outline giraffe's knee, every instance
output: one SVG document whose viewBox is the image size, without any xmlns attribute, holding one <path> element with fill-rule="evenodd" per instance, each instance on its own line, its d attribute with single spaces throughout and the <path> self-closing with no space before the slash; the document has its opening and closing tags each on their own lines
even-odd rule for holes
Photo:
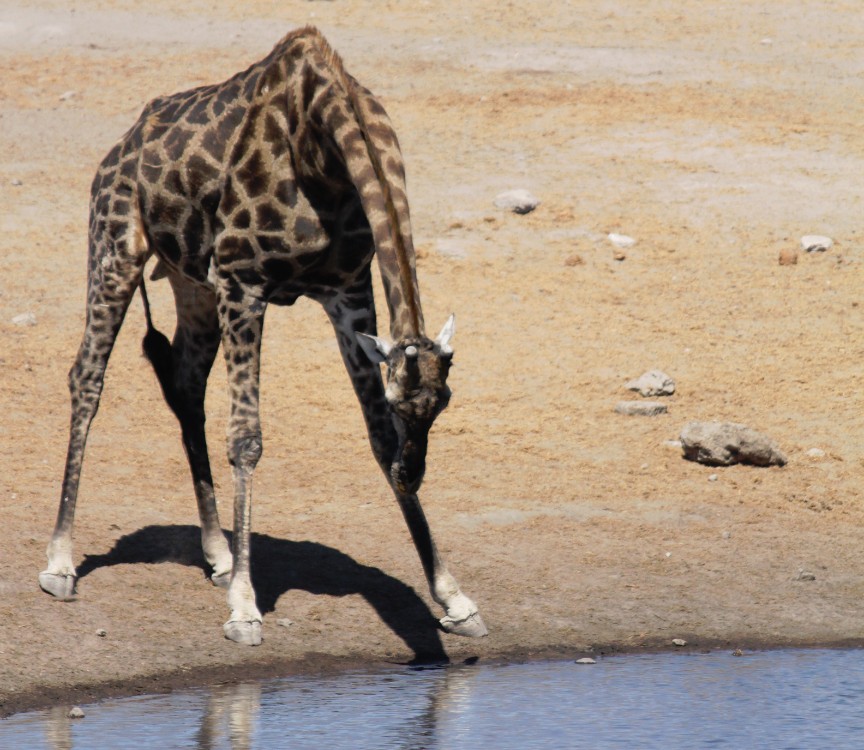
<svg viewBox="0 0 864 750">
<path fill-rule="evenodd" d="M 263 451 L 263 443 L 261 433 L 235 436 L 230 436 L 228 440 L 228 459 L 231 465 L 250 472 L 256 467 Z"/>
</svg>

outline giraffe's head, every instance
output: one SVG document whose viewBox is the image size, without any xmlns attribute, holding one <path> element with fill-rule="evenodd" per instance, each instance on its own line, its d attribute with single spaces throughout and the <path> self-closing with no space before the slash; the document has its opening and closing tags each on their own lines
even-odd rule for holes
<svg viewBox="0 0 864 750">
<path fill-rule="evenodd" d="M 424 476 L 428 434 L 436 417 L 448 404 L 451 392 L 446 382 L 454 352 L 449 345 L 455 330 L 455 318 L 452 314 L 434 341 L 424 336 L 406 338 L 392 344 L 375 336 L 358 333 L 358 339 L 367 357 L 373 362 L 386 364 L 385 394 L 399 439 L 397 454 L 391 467 L 391 478 L 398 491 L 407 494 L 417 492 Z"/>
</svg>

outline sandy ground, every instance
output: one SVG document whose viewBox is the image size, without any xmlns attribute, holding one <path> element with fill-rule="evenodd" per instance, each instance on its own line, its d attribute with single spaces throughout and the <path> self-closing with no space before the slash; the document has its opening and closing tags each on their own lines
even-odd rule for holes
<svg viewBox="0 0 864 750">
<path fill-rule="evenodd" d="M 308 2 L 150 2 L 147 14 L 133 1 L 10 2 L 0 9 L 0 389 L 0 623 L 0 712 L 258 675 L 426 660 L 510 659 L 664 647 L 678 637 L 697 649 L 864 642 L 861 478 L 864 462 L 861 176 L 864 172 L 864 19 L 858 2 L 663 1 L 410 3 Z M 357 77 L 382 97 L 400 134 L 407 164 L 425 313 L 431 329 L 458 314 L 452 405 L 435 426 L 422 498 L 440 546 L 467 593 L 479 602 L 491 636 L 474 642 L 442 634 L 402 517 L 372 459 L 361 420 L 324 315 L 312 302 L 269 312 L 263 379 L 264 456 L 256 474 L 254 572 L 265 617 L 263 646 L 245 649 L 223 639 L 224 595 L 205 580 L 193 496 L 177 427 L 139 350 L 144 318 L 136 300 L 119 339 L 85 462 L 76 529 L 79 599 L 55 603 L 36 586 L 59 497 L 69 411 L 65 380 L 82 332 L 89 181 L 101 157 L 153 96 L 223 79 L 263 56 L 284 33 L 309 21 L 320 26 Z M 692 419 L 738 420 L 775 438 L 791 459 L 783 469 L 712 469 L 685 461 L 668 443 Z M 666 415 L 643 419 L 614 413 L 628 380 L 657 366 L 679 384 Z M 217 362 L 208 399 L 211 454 L 227 522 L 231 480 L 223 454 L 226 404 L 223 367 Z M 811 232 L 834 237 L 834 247 L 781 267 L 777 255 Z M 528 188 L 543 202 L 535 212 L 519 217 L 492 206 L 499 191 Z M 170 294 L 165 283 L 150 286 L 162 329 L 173 327 Z M 638 241 L 616 261 L 607 233 L 623 232 Z M 23 312 L 35 314 L 35 326 L 12 323 Z"/>
</svg>

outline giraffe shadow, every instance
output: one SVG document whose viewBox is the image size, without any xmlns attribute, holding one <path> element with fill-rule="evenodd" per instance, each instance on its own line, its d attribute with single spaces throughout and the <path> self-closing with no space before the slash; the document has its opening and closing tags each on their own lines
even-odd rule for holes
<svg viewBox="0 0 864 750">
<path fill-rule="evenodd" d="M 415 653 L 409 664 L 450 663 L 441 641 L 438 622 L 426 604 L 410 586 L 374 567 L 363 565 L 335 548 L 309 541 L 289 541 L 253 532 L 251 562 L 253 583 L 259 608 L 263 614 L 272 613 L 279 598 L 292 589 L 304 590 L 312 594 L 338 597 L 359 594 L 373 607 L 381 619 Z M 124 564 L 153 564 L 167 562 L 200 568 L 207 575 L 210 571 L 201 551 L 199 527 L 190 525 L 151 525 L 119 538 L 112 549 L 104 555 L 87 555 L 78 567 L 78 580 L 101 568 Z"/>
</svg>

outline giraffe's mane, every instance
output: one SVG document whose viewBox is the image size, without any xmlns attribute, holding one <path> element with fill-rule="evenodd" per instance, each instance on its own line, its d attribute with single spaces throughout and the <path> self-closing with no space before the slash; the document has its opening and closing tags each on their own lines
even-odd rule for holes
<svg viewBox="0 0 864 750">
<path fill-rule="evenodd" d="M 381 189 L 395 250 L 404 299 L 408 307 L 415 333 L 422 334 L 419 319 L 419 306 L 415 293 L 407 247 L 390 187 L 385 174 L 380 155 L 371 137 L 358 94 L 358 83 L 346 71 L 341 57 L 330 45 L 316 26 L 307 25 L 290 33 L 282 40 L 284 45 L 304 36 L 317 50 L 342 85 L 348 96 L 350 106 L 362 135 L 370 161 Z"/>
</svg>

